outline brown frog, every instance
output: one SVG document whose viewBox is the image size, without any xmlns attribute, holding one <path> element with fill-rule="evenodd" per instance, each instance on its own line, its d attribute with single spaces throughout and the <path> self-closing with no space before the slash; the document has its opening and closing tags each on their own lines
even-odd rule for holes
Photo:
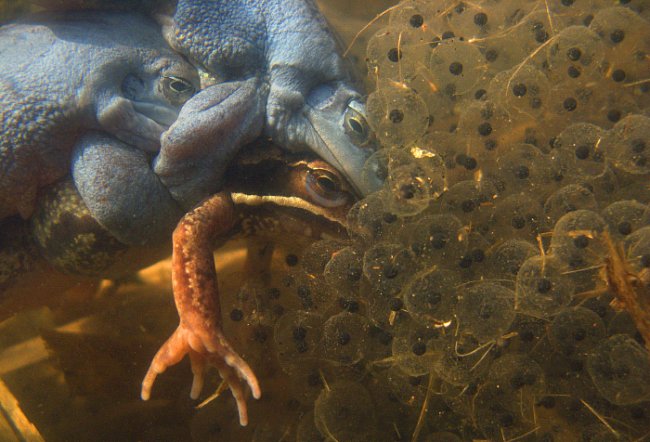
<svg viewBox="0 0 650 442">
<path fill-rule="evenodd" d="M 181 220 L 173 234 L 172 279 L 175 300 L 180 319 L 180 325 L 156 354 L 143 381 L 141 395 L 144 400 L 149 399 L 152 387 L 157 375 L 189 354 L 194 378 L 190 395 L 196 399 L 202 390 L 205 369 L 208 364 L 216 367 L 224 381 L 228 384 L 237 403 L 241 425 L 246 425 L 248 421 L 244 387 L 242 380 L 248 384 L 255 399 L 262 395 L 257 378 L 249 366 L 233 349 L 224 335 L 221 325 L 221 312 L 213 252 L 213 248 L 238 235 L 246 236 L 271 234 L 275 237 L 286 235 L 306 235 L 318 238 L 324 232 L 343 234 L 345 223 L 345 217 L 354 200 L 352 191 L 337 170 L 320 159 L 280 155 L 280 150 L 270 155 L 267 148 L 239 162 L 233 174 L 238 192 L 233 189 L 218 193 L 204 201 Z"/>
<path fill-rule="evenodd" d="M 336 169 L 314 156 L 287 153 L 263 142 L 245 148 L 227 171 L 225 190 L 207 199 L 182 218 L 173 234 L 172 275 L 173 290 L 180 321 L 178 328 L 156 354 L 142 384 L 141 398 L 148 399 L 156 376 L 189 354 L 194 376 L 191 395 L 195 399 L 201 391 L 205 369 L 209 364 L 216 367 L 236 399 L 242 426 L 248 421 L 243 380 L 249 385 L 254 397 L 258 398 L 261 392 L 256 376 L 245 361 L 233 350 L 221 329 L 221 314 L 213 251 L 229 240 L 238 237 L 254 238 L 262 241 L 297 235 L 319 238 L 324 233 L 340 237 L 345 231 L 345 217 L 355 198 L 351 188 Z M 54 187 L 40 202 L 30 227 L 23 229 L 48 261 L 63 273 L 74 273 L 93 276 L 110 274 L 117 277 L 136 270 L 156 261 L 165 250 L 145 251 L 121 244 L 95 221 L 69 181 Z M 248 268 L 261 267 L 252 261 L 260 255 L 249 251 Z M 34 257 L 33 246 L 26 255 Z"/>
</svg>

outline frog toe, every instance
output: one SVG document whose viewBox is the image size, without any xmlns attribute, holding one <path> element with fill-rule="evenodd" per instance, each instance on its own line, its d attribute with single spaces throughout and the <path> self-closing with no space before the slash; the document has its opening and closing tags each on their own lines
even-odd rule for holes
<svg viewBox="0 0 650 442">
<path fill-rule="evenodd" d="M 242 380 L 250 387 L 253 397 L 257 399 L 261 398 L 261 392 L 257 378 L 250 367 L 232 348 L 224 338 L 212 339 L 210 343 L 206 342 L 189 328 L 181 324 L 164 344 L 160 348 L 153 359 L 142 383 L 141 398 L 146 401 L 150 398 L 152 388 L 157 376 L 163 373 L 167 368 L 180 362 L 185 356 L 189 354 L 193 376 L 190 398 L 194 399 L 198 398 L 203 388 L 206 369 L 208 365 L 215 367 L 226 384 L 230 389 L 237 405 L 242 426 L 247 425 L 248 420 L 245 389 Z"/>
<path fill-rule="evenodd" d="M 143 103 L 137 104 L 123 97 L 114 97 L 98 110 L 98 120 L 102 128 L 123 142 L 149 152 L 157 152 L 160 147 L 160 136 L 168 128 L 164 124 L 170 120 L 170 116 L 165 114 L 161 109 Z M 161 123 L 151 118 L 146 113 L 157 115 Z"/>
</svg>

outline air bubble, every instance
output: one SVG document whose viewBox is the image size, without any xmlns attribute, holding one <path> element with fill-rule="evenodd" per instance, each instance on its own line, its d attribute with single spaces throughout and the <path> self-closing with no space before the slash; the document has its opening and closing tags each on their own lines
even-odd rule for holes
<svg viewBox="0 0 650 442">
<path fill-rule="evenodd" d="M 489 282 L 482 282 L 459 292 L 456 311 L 461 331 L 473 335 L 481 344 L 498 338 L 506 332 L 515 317 L 514 306 L 514 292 L 500 285 Z"/>
<path fill-rule="evenodd" d="M 614 335 L 597 345 L 587 358 L 587 369 L 597 389 L 609 402 L 619 405 L 633 404 L 647 400 L 650 396 L 650 371 L 648 367 L 649 356 L 647 351 L 631 338 L 625 335 Z"/>
<path fill-rule="evenodd" d="M 574 291 L 574 286 L 570 278 L 565 273 L 568 267 L 551 254 L 550 256 L 535 256 L 526 260 L 520 268 L 516 280 L 516 296 L 515 307 L 517 311 L 540 318 L 548 317 L 559 313 L 571 302 Z"/>
</svg>

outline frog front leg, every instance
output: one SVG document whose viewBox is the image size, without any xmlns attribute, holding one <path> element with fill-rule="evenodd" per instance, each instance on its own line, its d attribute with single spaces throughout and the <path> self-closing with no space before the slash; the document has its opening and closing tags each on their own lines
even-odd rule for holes
<svg viewBox="0 0 650 442">
<path fill-rule="evenodd" d="M 241 147 L 257 138 L 261 134 L 264 122 L 265 88 L 256 78 L 246 80 L 226 82 L 211 86 L 199 92 L 183 106 L 177 120 L 161 137 L 161 150 L 154 163 L 154 170 L 176 201 L 188 210 L 210 195 L 221 189 L 224 171 Z"/>
<path fill-rule="evenodd" d="M 178 328 L 157 352 L 143 381 L 141 395 L 143 400 L 149 400 L 152 387 L 157 376 L 189 354 L 194 377 L 190 395 L 195 400 L 202 390 L 205 369 L 208 364 L 216 367 L 224 381 L 228 384 L 237 403 L 241 425 L 247 425 L 248 420 L 245 393 L 241 378 L 248 384 L 255 398 L 260 398 L 261 392 L 257 378 L 247 363 L 235 352 L 226 339 L 221 328 L 221 312 L 213 252 L 211 247 L 216 237 L 230 231 L 235 220 L 233 204 L 229 194 L 222 192 L 211 197 L 182 218 L 173 235 L 172 282 L 175 301 L 180 320 Z"/>
<path fill-rule="evenodd" d="M 76 144 L 72 159 L 72 177 L 78 191 L 93 217 L 116 238 L 121 242 L 130 246 L 153 244 L 167 240 L 183 212 L 164 185 L 151 168 L 149 155 L 141 150 L 123 143 L 115 138 L 99 132 L 91 132 L 86 135 Z"/>
</svg>

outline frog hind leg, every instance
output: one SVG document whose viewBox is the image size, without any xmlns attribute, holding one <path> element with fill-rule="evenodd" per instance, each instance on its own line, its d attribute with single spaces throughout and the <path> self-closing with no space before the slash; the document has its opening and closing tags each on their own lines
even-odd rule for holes
<svg viewBox="0 0 650 442">
<path fill-rule="evenodd" d="M 190 397 L 196 399 L 202 390 L 205 369 L 209 365 L 216 367 L 225 383 L 229 386 L 237 404 L 241 425 L 246 425 L 248 421 L 245 390 L 242 380 L 248 384 L 255 398 L 260 398 L 261 392 L 258 381 L 250 366 L 235 352 L 224 335 L 221 326 L 221 312 L 212 245 L 217 237 L 228 234 L 235 220 L 233 204 L 228 194 L 222 192 L 211 197 L 182 218 L 173 234 L 172 281 L 175 301 L 180 319 L 179 327 L 157 352 L 143 381 L 141 395 L 142 399 L 147 400 L 157 376 L 189 354 L 194 378 Z"/>
</svg>

